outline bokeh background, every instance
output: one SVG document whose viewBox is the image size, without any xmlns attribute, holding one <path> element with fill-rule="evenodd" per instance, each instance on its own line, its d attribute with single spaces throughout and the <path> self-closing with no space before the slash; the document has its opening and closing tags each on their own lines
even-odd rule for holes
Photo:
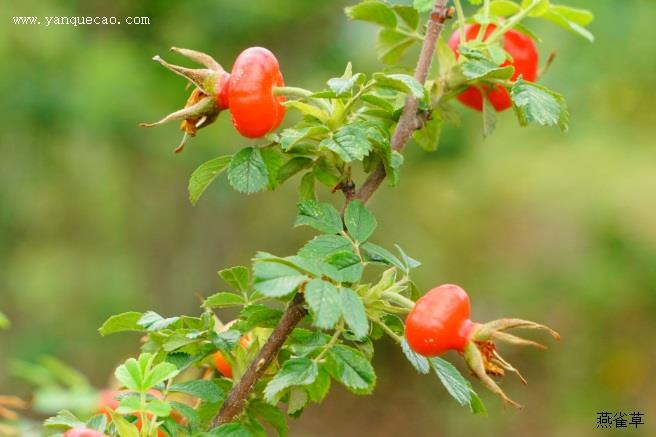
<svg viewBox="0 0 656 437">
<path fill-rule="evenodd" d="M 283 254 L 294 252 L 312 233 L 291 228 L 296 193 L 292 183 L 276 192 L 244 196 L 232 192 L 224 178 L 213 185 L 195 208 L 187 202 L 186 182 L 195 167 L 206 160 L 244 147 L 225 116 L 190 142 L 183 155 L 172 154 L 181 134 L 174 125 L 151 130 L 137 129 L 138 121 L 151 121 L 182 105 L 186 97 L 183 81 L 149 60 L 156 52 L 180 63 L 166 48 L 173 45 L 210 52 L 228 68 L 239 51 L 251 45 L 265 45 L 278 55 L 288 84 L 318 89 L 352 60 L 356 70 L 370 73 L 379 68 L 373 48 L 375 28 L 346 21 L 341 9 L 353 1 L 269 0 L 228 1 L 4 1 L 0 14 L 0 307 L 14 323 L 9 331 L 0 332 L 0 393 L 27 396 L 31 387 L 12 374 L 14 360 L 34 361 L 51 354 L 84 372 L 96 387 L 104 386 L 118 361 L 137 352 L 138 338 L 129 335 L 101 338 L 95 330 L 109 315 L 131 309 L 154 310 L 165 315 L 198 312 L 199 298 L 219 289 L 218 268 L 247 262 L 258 249 Z M 323 406 L 313 406 L 291 426 L 291 436 L 536 436 L 656 435 L 656 384 L 654 376 L 656 320 L 656 112 L 653 101 L 656 84 L 656 1 L 568 0 L 569 4 L 594 9 L 595 45 L 547 24 L 530 23 L 544 37 L 540 47 L 543 58 L 554 49 L 559 55 L 543 82 L 567 96 L 573 119 L 568 133 L 542 128 L 519 128 L 510 112 L 500 115 L 497 133 L 483 141 L 480 116 L 461 107 L 462 125 L 446 127 L 438 153 L 427 154 L 410 145 L 399 188 L 381 190 L 370 204 L 380 219 L 376 240 L 386 246 L 397 242 L 424 263 L 414 276 L 424 290 L 443 282 L 458 282 L 471 293 L 476 320 L 512 315 L 546 322 L 560 331 L 564 340 L 546 352 L 506 350 L 507 358 L 519 365 L 530 382 L 527 388 L 510 376 L 503 387 L 527 408 L 520 412 L 504 410 L 499 401 L 477 384 L 491 414 L 475 418 L 451 400 L 435 378 L 417 376 L 394 345 L 383 341 L 377 348 L 378 386 L 373 397 L 357 397 L 335 388 Z M 52 27 L 10 24 L 12 16 L 149 16 L 151 25 Z M 644 412 L 646 424 L 637 430 L 597 430 L 596 419 L 599 411 Z"/>
</svg>

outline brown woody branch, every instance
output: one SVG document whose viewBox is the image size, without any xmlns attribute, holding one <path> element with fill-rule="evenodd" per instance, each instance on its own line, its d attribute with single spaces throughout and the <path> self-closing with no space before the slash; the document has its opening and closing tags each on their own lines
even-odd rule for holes
<svg viewBox="0 0 656 437">
<path fill-rule="evenodd" d="M 238 383 L 234 386 L 214 420 L 214 427 L 233 421 L 242 412 L 252 388 L 277 356 L 287 338 L 295 327 L 307 314 L 307 310 L 304 305 L 304 296 L 299 292 L 290 303 L 283 316 L 267 341 Z M 432 13 L 427 25 L 426 35 L 421 50 L 414 77 L 421 83 L 425 83 L 435 51 L 437 40 L 442 30 L 444 23 L 451 13 L 446 6 L 448 0 L 436 0 Z M 415 130 L 419 128 L 421 121 L 417 115 L 418 103 L 413 97 L 409 97 L 394 133 L 391 143 L 393 150 L 402 151 Z M 359 199 L 367 202 L 385 178 L 385 167 L 381 164 L 371 174 L 359 190 L 355 193 L 352 187 L 343 189 L 347 202 L 354 199 Z"/>
<path fill-rule="evenodd" d="M 446 7 L 448 0 L 437 0 L 427 25 L 426 34 L 415 72 L 415 78 L 419 83 L 425 84 L 435 51 L 437 40 L 443 28 L 445 22 L 454 13 Z M 418 114 L 418 102 L 414 97 L 410 96 L 407 101 L 391 140 L 391 149 L 401 153 L 415 131 L 422 127 L 422 120 Z M 385 166 L 381 163 L 367 178 L 354 197 L 366 203 L 380 186 L 386 176 Z"/>
</svg>

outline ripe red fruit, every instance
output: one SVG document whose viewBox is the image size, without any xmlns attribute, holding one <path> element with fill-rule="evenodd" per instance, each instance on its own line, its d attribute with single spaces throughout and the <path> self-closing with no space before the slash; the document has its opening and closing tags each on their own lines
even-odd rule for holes
<svg viewBox="0 0 656 437">
<path fill-rule="evenodd" d="M 214 353 L 213 358 L 216 369 L 223 375 L 228 378 L 232 378 L 233 376 L 232 368 L 229 362 L 225 358 L 223 354 L 219 351 Z M 249 344 L 249 339 L 248 335 L 244 335 L 240 340 L 240 344 L 242 348 L 247 348 Z M 234 321 L 224 325 L 224 329 L 227 329 Z"/>
<path fill-rule="evenodd" d="M 98 431 L 89 429 L 79 428 L 74 428 L 67 431 L 63 434 L 63 437 L 107 437 L 106 435 Z"/>
<path fill-rule="evenodd" d="M 280 104 L 285 99 L 274 95 L 273 88 L 285 85 L 276 57 L 267 49 L 260 47 L 253 47 L 245 50 L 239 55 L 234 64 L 228 84 L 228 105 L 232 115 L 233 124 L 240 134 L 249 138 L 258 138 L 274 130 L 280 125 L 285 113 L 285 107 Z"/>
<path fill-rule="evenodd" d="M 406 320 L 406 336 L 408 343 L 412 349 L 421 355 L 430 357 L 440 355 L 449 350 L 455 350 L 463 352 L 474 324 L 470 321 L 470 303 L 468 295 L 463 289 L 456 285 L 447 284 L 432 289 L 418 300 Z"/>
<path fill-rule="evenodd" d="M 514 81 L 521 75 L 525 81 L 533 82 L 537 79 L 538 63 L 538 53 L 535 42 L 528 36 L 510 28 L 503 37 L 503 47 L 513 59 L 503 62 L 502 66 L 512 65 L 516 69 L 510 80 Z M 486 97 L 497 111 L 502 111 L 512 106 L 511 100 L 508 90 L 501 85 L 496 85 L 491 89 L 487 85 L 482 88 L 486 91 Z M 456 97 L 464 104 L 479 111 L 483 110 L 483 96 L 479 90 L 474 87 L 470 87 Z M 459 56 L 457 49 L 460 44 L 460 33 L 457 29 L 449 39 L 448 46 Z M 466 26 L 465 35 L 467 41 L 475 39 L 479 32 L 480 24 Z M 485 41 L 496 28 L 496 25 L 489 25 L 485 32 L 484 39 Z"/>
<path fill-rule="evenodd" d="M 506 371 L 516 373 L 522 381 L 526 382 L 516 369 L 502 358 L 496 350 L 495 340 L 515 345 L 545 347 L 540 344 L 506 332 L 510 328 L 524 328 L 545 330 L 558 340 L 560 335 L 546 326 L 522 319 L 501 319 L 482 324 L 470 321 L 470 300 L 465 290 L 456 285 L 446 284 L 432 289 L 420 298 L 407 316 L 405 334 L 408 344 L 417 354 L 428 357 L 438 356 L 450 350 L 456 351 L 463 355 L 467 364 L 474 374 L 491 390 L 509 404 L 519 407 L 516 403 L 509 399 L 496 383 L 489 376 L 503 376 Z"/>
</svg>

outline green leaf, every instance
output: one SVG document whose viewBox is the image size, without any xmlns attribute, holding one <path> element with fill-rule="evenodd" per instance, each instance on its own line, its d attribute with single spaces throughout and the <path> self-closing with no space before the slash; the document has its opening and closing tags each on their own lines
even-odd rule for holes
<svg viewBox="0 0 656 437">
<path fill-rule="evenodd" d="M 304 157 L 294 157 L 288 161 L 281 167 L 279 171 L 278 176 L 279 183 L 283 183 L 296 174 L 305 169 L 311 166 L 313 162 L 311 159 Z"/>
<path fill-rule="evenodd" d="M 398 63 L 405 52 L 414 45 L 415 39 L 395 30 L 389 29 L 381 29 L 378 35 L 376 47 L 378 58 L 385 64 L 391 65 Z"/>
<path fill-rule="evenodd" d="M 335 267 L 336 271 L 332 269 L 324 271 L 324 273 L 333 279 L 339 282 L 355 283 L 359 281 L 363 275 L 364 267 L 358 255 L 351 250 L 347 250 L 332 254 L 326 258 L 326 262 Z"/>
<path fill-rule="evenodd" d="M 302 249 L 299 252 L 299 256 L 314 259 L 318 259 L 323 260 L 330 255 L 339 252 L 351 249 L 353 244 L 345 237 L 341 235 L 323 234 L 317 236 L 304 245 Z"/>
<path fill-rule="evenodd" d="M 370 242 L 367 242 L 362 245 L 362 248 L 368 256 L 369 261 L 377 262 L 395 266 L 401 270 L 405 270 L 406 266 L 394 255 L 383 247 L 377 245 Z"/>
<path fill-rule="evenodd" d="M 464 77 L 470 82 L 491 79 L 509 79 L 514 74 L 514 67 L 510 66 L 510 65 L 502 67 L 487 59 L 474 59 L 468 61 L 461 65 L 461 71 Z"/>
<path fill-rule="evenodd" d="M 565 100 L 561 95 L 543 86 L 528 82 L 519 78 L 510 91 L 514 109 L 521 126 L 525 126 L 531 123 L 535 123 L 545 126 L 551 126 L 558 125 L 563 132 L 568 129 L 569 114 Z"/>
<path fill-rule="evenodd" d="M 268 171 L 259 148 L 247 147 L 240 151 L 232 158 L 228 172 L 228 178 L 233 188 L 240 192 L 248 194 L 254 193 L 263 189 L 268 184 Z"/>
<path fill-rule="evenodd" d="M 279 180 L 279 172 L 284 163 L 284 155 L 277 148 L 271 147 L 260 148 L 261 155 L 266 167 L 268 178 L 268 187 L 270 190 L 274 190 L 280 185 Z"/>
<path fill-rule="evenodd" d="M 138 323 L 143 314 L 139 312 L 128 312 L 111 316 L 99 329 L 100 334 L 104 336 L 115 333 L 129 331 L 143 331 L 143 328 Z"/>
<path fill-rule="evenodd" d="M 129 422 L 123 417 L 110 410 L 109 412 L 111 416 L 111 421 L 116 428 L 120 437 L 139 437 L 139 431 L 135 425 Z"/>
<path fill-rule="evenodd" d="M 1 311 L 0 313 L 0 330 L 8 329 L 11 325 L 10 321 Z"/>
<path fill-rule="evenodd" d="M 419 267 L 422 263 L 414 259 L 407 255 L 403 249 L 398 245 L 395 245 L 401 256 L 401 259 L 405 267 L 403 270 L 407 273 L 412 269 Z"/>
<path fill-rule="evenodd" d="M 268 297 L 283 297 L 288 295 L 295 291 L 300 284 L 308 280 L 306 275 L 291 267 L 277 262 L 265 261 L 256 259 L 254 265 L 255 282 L 254 285 L 255 290 Z"/>
<path fill-rule="evenodd" d="M 316 403 L 319 403 L 323 401 L 327 395 L 330 389 L 331 385 L 331 380 L 330 376 L 322 365 L 319 369 L 317 377 L 314 383 L 306 387 L 307 392 L 311 400 Z"/>
<path fill-rule="evenodd" d="M 167 391 L 187 394 L 212 403 L 221 402 L 224 398 L 224 393 L 215 383 L 210 380 L 193 380 L 171 385 Z"/>
<path fill-rule="evenodd" d="M 121 384 L 123 386 L 133 391 L 140 391 L 143 386 L 143 374 L 136 359 L 130 358 L 116 369 L 114 374 L 116 378 Z"/>
<path fill-rule="evenodd" d="M 145 411 L 153 414 L 158 417 L 167 417 L 171 412 L 171 406 L 166 402 L 159 399 L 150 400 L 146 405 Z"/>
<path fill-rule="evenodd" d="M 432 367 L 441 382 L 452 397 L 461 405 L 469 405 L 471 402 L 471 393 L 470 384 L 451 363 L 439 357 L 429 358 Z"/>
<path fill-rule="evenodd" d="M 372 144 L 370 140 L 370 132 L 360 123 L 355 123 L 342 126 L 331 138 L 324 139 L 320 144 L 320 148 L 331 150 L 341 157 L 345 162 L 360 161 L 372 151 Z"/>
<path fill-rule="evenodd" d="M 232 351 L 240 340 L 242 336 L 241 332 L 231 329 L 230 330 L 224 331 L 211 336 L 211 340 L 214 346 L 221 351 L 228 352 Z"/>
<path fill-rule="evenodd" d="M 96 430 L 97 431 L 104 432 L 107 426 L 107 416 L 101 413 L 91 417 L 87 421 L 85 427 L 88 429 Z"/>
<path fill-rule="evenodd" d="M 299 417 L 300 413 L 304 410 L 308 402 L 309 397 L 307 392 L 304 388 L 296 387 L 292 387 L 289 392 L 289 396 L 287 414 L 293 417 Z"/>
<path fill-rule="evenodd" d="M 224 269 L 218 272 L 219 275 L 225 282 L 236 290 L 243 292 L 247 292 L 249 289 L 250 277 L 249 268 L 242 266 L 235 266 L 235 267 Z"/>
<path fill-rule="evenodd" d="M 341 309 L 342 313 L 347 325 L 351 330 L 357 339 L 361 339 L 367 336 L 369 329 L 369 325 L 363 303 L 361 297 L 356 292 L 349 288 L 342 288 L 340 293 Z"/>
<path fill-rule="evenodd" d="M 269 423 L 276 431 L 280 437 L 288 436 L 288 427 L 285 415 L 276 407 L 258 400 L 249 403 L 249 410 L 253 412 L 262 419 Z"/>
<path fill-rule="evenodd" d="M 374 216 L 369 209 L 367 209 L 362 201 L 358 200 L 354 200 L 349 203 L 345 211 L 344 220 L 347 229 L 352 238 L 359 243 L 365 242 L 372 234 L 377 226 L 377 222 Z"/>
<path fill-rule="evenodd" d="M 298 203 L 298 208 L 299 212 L 295 221 L 294 226 L 306 225 L 312 227 L 325 234 L 337 234 L 341 232 L 343 226 L 341 216 L 335 207 L 327 203 L 318 202 L 313 200 L 306 200 Z"/>
<path fill-rule="evenodd" d="M 581 36 L 591 42 L 594 42 L 594 36 L 590 31 L 585 28 L 594 18 L 593 14 L 586 10 L 557 5 L 555 5 L 541 17 L 557 25 Z"/>
<path fill-rule="evenodd" d="M 537 2 L 537 6 L 534 6 L 528 16 L 531 17 L 538 17 L 542 15 L 548 11 L 551 6 L 549 0 L 538 0 Z M 522 9 L 526 9 L 534 4 L 536 0 L 522 0 Z"/>
<path fill-rule="evenodd" d="M 228 423 L 220 426 L 212 431 L 210 435 L 220 437 L 254 437 L 250 431 L 241 423 Z"/>
<path fill-rule="evenodd" d="M 493 0 L 490 4 L 490 11 L 491 15 L 496 16 L 507 17 L 515 14 L 521 11 L 521 7 L 516 3 L 510 0 Z"/>
<path fill-rule="evenodd" d="M 220 292 L 210 296 L 204 301 L 203 306 L 206 308 L 225 308 L 230 307 L 241 306 L 245 304 L 245 300 L 242 296 L 233 293 L 225 292 Z"/>
<path fill-rule="evenodd" d="M 275 403 L 279 394 L 284 390 L 292 386 L 305 386 L 313 383 L 317 377 L 318 371 L 317 363 L 307 358 L 293 358 L 285 361 L 280 370 L 267 385 L 264 391 L 264 399 L 271 404 Z"/>
<path fill-rule="evenodd" d="M 275 327 L 282 315 L 282 311 L 259 304 L 254 304 L 246 307 L 239 313 L 240 322 L 245 323 L 243 331 L 247 331 L 255 327 Z"/>
<path fill-rule="evenodd" d="M 316 180 L 330 188 L 334 188 L 338 183 L 341 179 L 341 175 L 335 165 L 328 160 L 324 155 L 316 160 L 315 164 L 313 167 L 313 173 L 316 178 Z"/>
<path fill-rule="evenodd" d="M 420 374 L 428 374 L 430 371 L 430 365 L 428 359 L 414 352 L 410 347 L 405 338 L 402 339 L 401 346 L 402 350 L 407 359 Z"/>
<path fill-rule="evenodd" d="M 358 20 L 370 22 L 383 27 L 392 28 L 396 27 L 397 22 L 396 17 L 391 7 L 384 2 L 376 0 L 366 0 L 356 5 L 345 8 L 346 15 L 352 20 Z"/>
<path fill-rule="evenodd" d="M 342 345 L 336 345 L 329 351 L 326 365 L 326 369 L 331 376 L 342 384 L 353 393 L 360 394 L 369 394 L 373 391 L 376 381 L 376 376 L 373 368 L 367 359 L 358 351 L 352 348 Z"/>
<path fill-rule="evenodd" d="M 477 394 L 472 390 L 470 390 L 471 401 L 470 406 L 471 411 L 475 415 L 487 415 L 487 410 L 483 402 Z"/>
<path fill-rule="evenodd" d="M 143 385 L 146 390 L 153 387 L 160 383 L 172 378 L 178 374 L 179 372 L 177 368 L 174 364 L 166 362 L 162 362 L 153 367 L 146 375 Z"/>
<path fill-rule="evenodd" d="M 496 127 L 496 111 L 489 100 L 490 99 L 484 98 L 483 101 L 483 136 L 487 137 L 493 133 Z"/>
<path fill-rule="evenodd" d="M 352 91 L 355 86 L 363 83 L 365 79 L 364 74 L 360 73 L 353 75 L 352 72 L 352 66 L 349 61 L 343 76 L 339 78 L 333 78 L 328 81 L 327 84 L 337 98 L 343 97 L 352 94 Z"/>
<path fill-rule="evenodd" d="M 443 120 L 439 111 L 433 111 L 431 117 L 420 130 L 416 130 L 413 135 L 413 138 L 418 145 L 424 150 L 430 152 L 437 150 L 441 133 Z"/>
<path fill-rule="evenodd" d="M 320 125 L 314 125 L 298 129 L 294 128 L 289 128 L 282 131 L 280 135 L 280 144 L 283 151 L 288 151 L 303 141 L 316 138 L 320 138 L 331 131 L 326 126 Z M 296 159 L 304 160 L 308 158 L 293 158 Z"/>
<path fill-rule="evenodd" d="M 315 183 L 315 176 L 313 172 L 307 172 L 302 178 L 299 187 L 299 198 L 301 201 L 308 200 L 316 200 Z"/>
<path fill-rule="evenodd" d="M 225 170 L 232 160 L 232 156 L 228 155 L 215 158 L 200 165 L 192 174 L 189 181 L 188 188 L 190 202 L 195 205 L 198 200 L 207 188 L 216 178 L 220 174 Z"/>
<path fill-rule="evenodd" d="M 419 13 L 424 12 L 431 11 L 436 1 L 432 0 L 414 0 L 413 6 Z"/>
<path fill-rule="evenodd" d="M 417 99 L 424 99 L 426 96 L 426 90 L 414 77 L 404 74 L 394 74 L 374 73 L 374 79 L 377 84 L 383 87 L 397 90 L 411 95 Z"/>
<path fill-rule="evenodd" d="M 307 283 L 304 290 L 305 295 L 305 299 L 312 313 L 314 320 L 314 325 L 321 329 L 332 329 L 339 318 L 341 314 L 340 307 L 340 298 L 337 289 L 330 283 L 319 279 L 315 279 Z"/>
<path fill-rule="evenodd" d="M 200 424 L 200 418 L 198 414 L 195 409 L 183 403 L 174 401 L 170 401 L 172 408 L 179 413 L 185 418 L 187 422 L 192 428 L 194 431 Z"/>
<path fill-rule="evenodd" d="M 410 6 L 400 5 L 394 5 L 392 8 L 394 11 L 411 30 L 416 30 L 419 24 L 419 15 L 416 9 Z"/>
<path fill-rule="evenodd" d="M 160 315 L 153 311 L 148 311 L 144 313 L 137 323 L 146 330 L 153 332 L 165 329 L 180 319 L 180 317 L 164 318 Z"/>
<path fill-rule="evenodd" d="M 77 428 L 86 426 L 83 422 L 79 419 L 71 412 L 67 410 L 62 410 L 57 413 L 57 415 L 49 418 L 44 421 L 44 426 L 51 428 L 57 428 L 61 427 L 66 428 Z"/>
</svg>

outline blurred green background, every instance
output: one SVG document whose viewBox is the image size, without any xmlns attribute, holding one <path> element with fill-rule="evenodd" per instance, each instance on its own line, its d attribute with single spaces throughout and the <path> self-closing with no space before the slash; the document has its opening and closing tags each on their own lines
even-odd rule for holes
<svg viewBox="0 0 656 437">
<path fill-rule="evenodd" d="M 224 1 L 71 1 L 24 0 L 3 5 L 0 16 L 0 308 L 13 322 L 12 330 L 0 332 L 0 393 L 26 395 L 30 387 L 12 376 L 8 367 L 14 359 L 33 361 L 44 355 L 54 355 L 86 373 L 97 387 L 104 386 L 117 362 L 137 352 L 138 338 L 131 336 L 100 337 L 95 330 L 109 315 L 132 309 L 152 309 L 166 315 L 198 312 L 199 298 L 219 289 L 218 268 L 247 262 L 258 249 L 283 254 L 294 252 L 312 233 L 291 228 L 296 193 L 292 183 L 277 192 L 242 197 L 231 190 L 224 179 L 214 184 L 195 208 L 187 202 L 186 181 L 194 168 L 206 160 L 241 148 L 248 142 L 234 133 L 227 116 L 192 140 L 182 155 L 172 154 L 181 134 L 174 125 L 152 130 L 137 129 L 137 122 L 154 120 L 185 102 L 184 82 L 149 60 L 156 53 L 182 63 L 166 49 L 173 45 L 210 52 L 228 68 L 239 51 L 251 45 L 265 45 L 278 55 L 288 84 L 318 89 L 352 60 L 356 70 L 370 73 L 379 68 L 375 58 L 373 26 L 347 22 L 341 8 L 354 1 L 270 0 Z M 380 342 L 375 360 L 380 382 L 373 397 L 356 397 L 336 388 L 323 406 L 312 406 L 292 427 L 291 436 L 581 436 L 612 435 L 614 430 L 596 430 L 597 411 L 643 412 L 646 424 L 637 430 L 618 430 L 616 435 L 656 435 L 656 384 L 653 372 L 656 351 L 656 116 L 653 93 L 656 84 L 656 1 L 567 1 L 595 11 L 595 45 L 547 24 L 529 23 L 544 37 L 540 47 L 543 58 L 554 49 L 559 55 L 543 82 L 567 95 L 572 115 L 571 131 L 518 127 L 511 112 L 500 115 L 497 133 L 483 141 L 480 116 L 462 107 L 461 127 L 446 127 L 438 154 L 428 154 L 410 146 L 398 189 L 383 188 L 370 204 L 380 219 L 377 241 L 388 246 L 397 242 L 424 263 L 414 276 L 424 290 L 446 281 L 461 284 L 472 296 L 474 318 L 481 321 L 510 315 L 542 321 L 560 330 L 564 340 L 547 351 L 503 350 L 529 380 L 528 388 L 510 377 L 503 382 L 508 394 L 527 407 L 521 412 L 505 411 L 499 401 L 477 384 L 490 411 L 489 417 L 473 417 L 449 398 L 436 379 L 417 375 L 392 343 Z M 48 26 L 11 25 L 11 16 L 150 16 L 150 26 Z"/>
</svg>

